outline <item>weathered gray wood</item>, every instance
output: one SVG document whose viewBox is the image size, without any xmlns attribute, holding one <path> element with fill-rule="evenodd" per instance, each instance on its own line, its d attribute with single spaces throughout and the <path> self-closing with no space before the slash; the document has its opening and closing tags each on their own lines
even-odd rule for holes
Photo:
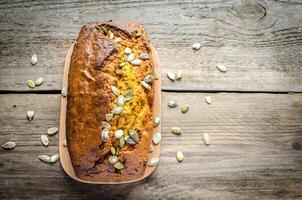
<svg viewBox="0 0 302 200">
<path fill-rule="evenodd" d="M 51 154 L 58 151 L 57 142 L 57 136 L 51 137 L 51 142 L 48 148 L 41 146 L 39 137 L 51 126 L 58 126 L 60 95 L 54 95 L 14 94 L 0 95 L 0 143 L 10 140 L 16 141 L 17 147 L 11 151 L 0 150 L 0 199 L 102 199 L 281 199 L 298 199 L 302 198 L 301 190 L 302 186 L 302 159 L 301 152 L 302 136 L 301 132 L 302 124 L 302 94 L 246 94 L 224 93 L 201 94 L 197 93 L 162 93 L 162 128 L 163 132 L 161 158 L 158 168 L 153 175 L 146 180 L 135 184 L 116 186 L 93 186 L 76 183 L 65 175 L 58 163 L 51 165 L 40 162 L 37 157 L 41 153 Z M 188 113 L 182 114 L 179 107 L 172 109 L 165 106 L 170 99 L 176 99 L 180 105 L 189 104 L 190 108 Z M 212 142 L 210 146 L 203 145 L 201 138 L 203 132 L 209 132 Z M 31 122 L 26 121 L 25 112 L 29 109 L 36 110 L 36 118 Z M 183 134 L 179 136 L 172 135 L 169 130 L 173 126 L 180 126 L 183 130 Z M 185 156 L 183 163 L 177 163 L 175 156 L 176 150 L 182 150 Z M 206 105 L 204 98 L 207 94 L 212 97 L 212 105 Z"/>
<path fill-rule="evenodd" d="M 206 90 L 229 91 L 302 91 L 302 33 L 301 16 L 302 4 L 297 1 L 258 1 L 254 0 L 206 1 L 195 1 L 191 0 L 183 1 L 133 1 L 120 0 L 116 1 L 85 1 L 81 2 L 61 1 L 3 1 L 0 5 L 0 71 L 0 90 L 29 90 L 25 84 L 26 80 L 44 76 L 45 84 L 34 90 L 59 90 L 61 85 L 64 57 L 67 50 L 76 37 L 82 25 L 90 21 L 103 20 L 117 18 L 126 19 L 144 24 L 149 31 L 150 38 L 158 52 L 161 60 L 163 81 L 162 88 L 166 90 Z M 166 77 L 167 71 L 175 71 L 179 69 L 183 70 L 184 76 L 183 81 L 172 83 Z M 218 63 L 224 63 L 230 70 L 225 74 L 218 72 L 214 66 Z M 30 61 L 31 54 L 37 52 L 39 60 L 37 66 L 31 66 Z M 201 50 L 194 52 L 191 48 L 191 43 L 199 41 L 202 45 Z"/>
</svg>

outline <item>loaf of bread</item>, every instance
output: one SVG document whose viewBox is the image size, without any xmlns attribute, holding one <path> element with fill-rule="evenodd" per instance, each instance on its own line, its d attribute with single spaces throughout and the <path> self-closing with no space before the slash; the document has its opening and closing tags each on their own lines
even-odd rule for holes
<svg viewBox="0 0 302 200">
<path fill-rule="evenodd" d="M 90 23 L 82 27 L 73 50 L 68 78 L 68 99 L 66 125 L 67 143 L 73 167 L 77 176 L 83 180 L 98 181 L 98 180 L 118 182 L 136 179 L 142 176 L 145 170 L 149 152 L 149 148 L 152 141 L 153 121 L 152 111 L 154 98 L 154 65 L 150 43 L 144 28 L 140 25 L 124 21 L 110 21 L 106 22 Z"/>
</svg>

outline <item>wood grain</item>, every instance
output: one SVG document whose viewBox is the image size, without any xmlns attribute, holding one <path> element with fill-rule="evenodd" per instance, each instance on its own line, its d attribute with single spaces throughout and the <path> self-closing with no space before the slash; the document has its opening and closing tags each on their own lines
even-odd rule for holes
<svg viewBox="0 0 302 200">
<path fill-rule="evenodd" d="M 116 186 L 91 186 L 75 182 L 65 175 L 59 164 L 50 165 L 40 162 L 37 157 L 41 153 L 51 154 L 58 152 L 58 135 L 50 137 L 50 145 L 47 149 L 40 144 L 40 135 L 45 133 L 48 127 L 59 126 L 59 111 L 60 95 L 14 94 L 0 95 L 0 144 L 10 140 L 16 141 L 17 147 L 10 151 L 0 150 L 0 199 L 109 199 L 276 199 L 301 199 L 302 177 L 302 133 L 302 94 L 252 94 L 218 93 L 205 94 L 195 93 L 168 93 L 162 92 L 162 135 L 161 160 L 158 167 L 151 177 L 139 183 Z M 189 103 L 190 109 L 185 115 L 181 113 L 179 107 L 172 109 L 165 106 L 170 99 L 176 99 L 181 105 Z M 210 146 L 203 145 L 201 138 L 203 131 L 210 134 L 212 141 Z M 180 136 L 176 136 L 170 133 L 171 126 L 180 126 L 184 133 Z M 29 123 L 26 119 L 26 112 L 29 108 L 36 112 L 35 119 Z M 175 158 L 176 150 L 181 150 L 185 156 L 183 163 L 178 163 Z M 207 94 L 212 96 L 212 105 L 206 105 L 204 98 Z"/>
<path fill-rule="evenodd" d="M 242 91 L 262 91 L 285 92 L 291 91 L 302 92 L 302 33 L 301 16 L 302 4 L 297 1 L 232 0 L 226 1 L 211 0 L 199 1 L 188 0 L 184 1 L 175 0 L 171 1 L 129 1 L 125 0 L 111 1 L 33 1 L 1 1 L 0 6 L 0 91 L 13 91 L 60 90 L 62 77 L 65 54 L 71 44 L 75 40 L 82 25 L 90 21 L 120 18 L 138 22 L 144 24 L 149 31 L 150 38 L 154 46 L 158 50 L 162 67 L 162 90 Z M 182 82 L 170 82 L 166 76 L 167 71 L 183 70 L 184 77 Z M 27 79 L 36 79 L 42 76 L 45 78 L 45 84 L 33 90 L 28 88 L 25 83 Z M 214 66 L 218 63 L 224 63 L 230 70 L 225 74 L 218 72 Z M 35 51 L 38 55 L 38 63 L 34 67 L 30 63 L 30 57 Z M 198 52 L 191 49 L 191 44 L 198 41 L 203 45 Z"/>
</svg>

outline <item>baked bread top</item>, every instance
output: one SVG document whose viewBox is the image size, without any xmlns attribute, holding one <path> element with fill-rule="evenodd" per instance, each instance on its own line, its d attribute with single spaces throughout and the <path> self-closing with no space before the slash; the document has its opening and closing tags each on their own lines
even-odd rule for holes
<svg viewBox="0 0 302 200">
<path fill-rule="evenodd" d="M 83 180 L 122 181 L 131 180 L 141 177 L 144 173 L 153 131 L 152 112 L 154 97 L 153 78 L 154 68 L 153 58 L 149 40 L 143 26 L 125 21 L 92 22 L 84 25 L 81 30 L 73 50 L 68 78 L 68 101 L 67 108 L 66 129 L 68 148 L 76 175 Z"/>
</svg>

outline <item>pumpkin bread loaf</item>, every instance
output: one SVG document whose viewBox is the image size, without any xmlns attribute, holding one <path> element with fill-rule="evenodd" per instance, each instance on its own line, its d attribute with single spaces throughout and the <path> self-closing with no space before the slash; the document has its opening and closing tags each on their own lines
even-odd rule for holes
<svg viewBox="0 0 302 200">
<path fill-rule="evenodd" d="M 143 26 L 125 21 L 109 21 L 107 22 L 89 23 L 82 27 L 73 50 L 68 78 L 68 97 L 66 129 L 68 148 L 76 175 L 83 180 L 96 181 L 100 180 L 117 182 L 137 179 L 144 174 L 153 132 L 152 112 L 154 97 L 154 76 L 154 66 L 150 43 Z"/>
</svg>

